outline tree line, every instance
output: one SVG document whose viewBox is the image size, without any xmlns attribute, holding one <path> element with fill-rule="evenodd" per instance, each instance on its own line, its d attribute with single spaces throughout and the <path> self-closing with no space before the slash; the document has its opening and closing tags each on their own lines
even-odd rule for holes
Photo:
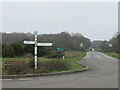
<svg viewBox="0 0 120 90">
<path fill-rule="evenodd" d="M 118 31 L 111 39 L 107 41 L 108 40 L 100 41 L 93 41 L 92 43 L 92 47 L 100 50 L 100 51 L 109 52 L 117 52 L 118 53 L 120 49 L 120 44 L 119 46 L 120 40 L 120 34 Z M 109 46 L 109 44 L 112 44 L 112 47 Z"/>
<path fill-rule="evenodd" d="M 34 53 L 34 46 L 32 45 L 25 45 L 18 43 L 14 43 L 12 44 L 8 44 L 10 45 L 3 44 L 2 47 L 2 57 L 17 57 L 24 56 L 29 58 L 33 57 Z M 41 57 L 39 56 L 49 55 L 50 51 L 51 53 L 52 51 L 50 48 L 46 47 L 41 47 L 39 48 L 38 49 L 38 56 Z"/>
<path fill-rule="evenodd" d="M 65 50 L 84 50 L 84 51 L 89 48 L 91 44 L 90 39 L 86 38 L 82 35 L 79 33 L 72 33 L 72 34 L 65 32 L 60 32 L 62 33 L 54 34 L 42 34 L 38 35 L 38 42 L 45 42 L 43 43 L 49 42 L 53 43 L 53 46 L 51 47 L 38 47 L 38 55 L 41 56 L 47 55 L 51 53 L 51 52 L 53 53 L 52 51 L 57 49 L 58 48 L 65 48 Z M 34 40 L 34 35 L 30 33 L 8 33 L 10 34 L 6 33 L 2 33 L 2 53 L 3 57 L 9 56 L 7 57 L 22 56 L 30 53 L 32 56 L 34 52 L 34 45 L 24 45 L 23 42 L 24 40 L 28 40 L 29 41 Z M 80 43 L 83 43 L 83 47 L 81 49 L 80 47 Z"/>
<path fill-rule="evenodd" d="M 112 43 L 112 50 L 119 53 L 120 51 L 120 33 L 118 31 L 110 40 L 109 42 Z"/>
</svg>

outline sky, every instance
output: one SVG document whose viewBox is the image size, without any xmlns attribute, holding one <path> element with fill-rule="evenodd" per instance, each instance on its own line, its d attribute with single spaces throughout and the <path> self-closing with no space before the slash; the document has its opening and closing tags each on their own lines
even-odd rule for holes
<svg viewBox="0 0 120 90">
<path fill-rule="evenodd" d="M 17 32 L 22 32 L 26 33 L 28 32 L 33 33 L 34 31 L 38 31 L 40 35 L 41 34 L 50 34 L 59 33 L 65 31 L 71 33 L 80 33 L 84 36 L 92 40 L 109 40 L 118 30 L 118 10 L 117 3 L 115 2 L 37 2 L 39 3 L 31 2 L 32 3 L 27 2 L 19 3 L 12 2 L 10 3 L 6 3 L 2 4 L 2 21 L 3 27 L 2 32 L 8 32 L 6 33 Z"/>
</svg>

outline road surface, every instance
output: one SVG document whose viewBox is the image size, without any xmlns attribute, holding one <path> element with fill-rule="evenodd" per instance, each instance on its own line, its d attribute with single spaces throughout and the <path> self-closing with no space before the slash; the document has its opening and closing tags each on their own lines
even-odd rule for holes
<svg viewBox="0 0 120 90">
<path fill-rule="evenodd" d="M 2 80 L 2 84 L 3 88 L 118 88 L 118 60 L 103 54 L 98 52 L 91 51 L 89 52 L 88 52 L 86 56 L 81 62 L 82 63 L 89 67 L 90 69 L 91 70 L 77 73 L 61 75 L 49 76 L 45 76 L 34 78 L 19 79 L 11 80 Z"/>
</svg>

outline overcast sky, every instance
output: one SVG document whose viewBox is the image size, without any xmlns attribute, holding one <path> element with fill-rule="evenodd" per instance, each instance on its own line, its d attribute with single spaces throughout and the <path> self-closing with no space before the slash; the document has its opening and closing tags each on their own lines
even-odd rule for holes
<svg viewBox="0 0 120 90">
<path fill-rule="evenodd" d="M 78 32 L 82 34 L 84 36 L 92 40 L 109 40 L 118 30 L 118 10 L 117 3 L 103 2 L 104 3 L 86 2 L 85 3 L 79 2 L 62 2 L 57 3 L 53 2 L 41 3 L 43 2 L 35 3 L 27 3 L 23 2 L 25 3 L 4 3 L 3 6 L 3 32 L 28 32 L 33 33 L 36 29 L 40 34 L 53 33 L 58 33 L 64 31 L 72 33 L 73 32 L 74 33 Z"/>
</svg>

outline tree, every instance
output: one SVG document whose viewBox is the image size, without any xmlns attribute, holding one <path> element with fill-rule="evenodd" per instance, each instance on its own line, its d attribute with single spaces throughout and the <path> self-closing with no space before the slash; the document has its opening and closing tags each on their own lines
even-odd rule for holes
<svg viewBox="0 0 120 90">
<path fill-rule="evenodd" d="M 14 57 L 15 56 L 15 52 L 13 48 L 11 46 L 7 45 L 8 46 L 4 46 L 2 52 L 2 56 L 5 57 Z"/>
<path fill-rule="evenodd" d="M 31 53 L 33 56 L 34 52 L 34 45 L 24 45 L 24 53 Z"/>
<path fill-rule="evenodd" d="M 106 52 L 109 51 L 109 42 L 105 40 L 105 41 L 102 42 L 100 46 L 102 51 Z"/>
<path fill-rule="evenodd" d="M 119 52 L 120 50 L 120 33 L 118 32 L 115 34 L 116 35 L 112 37 L 112 40 L 111 38 L 109 42 L 112 43 L 112 50 L 115 52 Z"/>
<path fill-rule="evenodd" d="M 11 47 L 14 49 L 15 53 L 15 56 L 22 56 L 24 51 L 23 50 L 23 45 L 18 43 L 13 43 L 12 45 L 11 43 Z"/>
<path fill-rule="evenodd" d="M 82 42 L 84 45 L 83 50 L 84 48 L 84 50 L 89 48 L 91 43 L 90 40 L 91 39 L 86 38 L 82 35 L 79 33 L 69 34 L 71 33 L 65 32 L 60 32 L 62 33 L 52 34 L 43 34 L 38 36 L 38 42 L 51 43 L 49 42 L 54 43 L 52 44 L 56 46 L 56 48 L 65 48 L 67 50 L 80 50 L 80 43 Z M 25 33 L 13 33 L 9 34 L 3 33 L 2 34 L 3 43 L 8 44 L 14 43 L 17 42 L 23 43 L 24 40 L 34 40 L 34 35 L 29 33 L 23 34 Z M 25 48 L 24 48 L 26 52 L 30 52 L 28 53 L 34 52 L 33 50 L 32 52 L 33 46 L 30 45 L 30 46 L 25 45 Z M 9 42 L 8 40 L 9 38 Z"/>
<path fill-rule="evenodd" d="M 38 55 L 39 57 L 44 56 L 46 56 L 50 54 L 51 50 L 49 47 L 38 47 Z"/>
</svg>

